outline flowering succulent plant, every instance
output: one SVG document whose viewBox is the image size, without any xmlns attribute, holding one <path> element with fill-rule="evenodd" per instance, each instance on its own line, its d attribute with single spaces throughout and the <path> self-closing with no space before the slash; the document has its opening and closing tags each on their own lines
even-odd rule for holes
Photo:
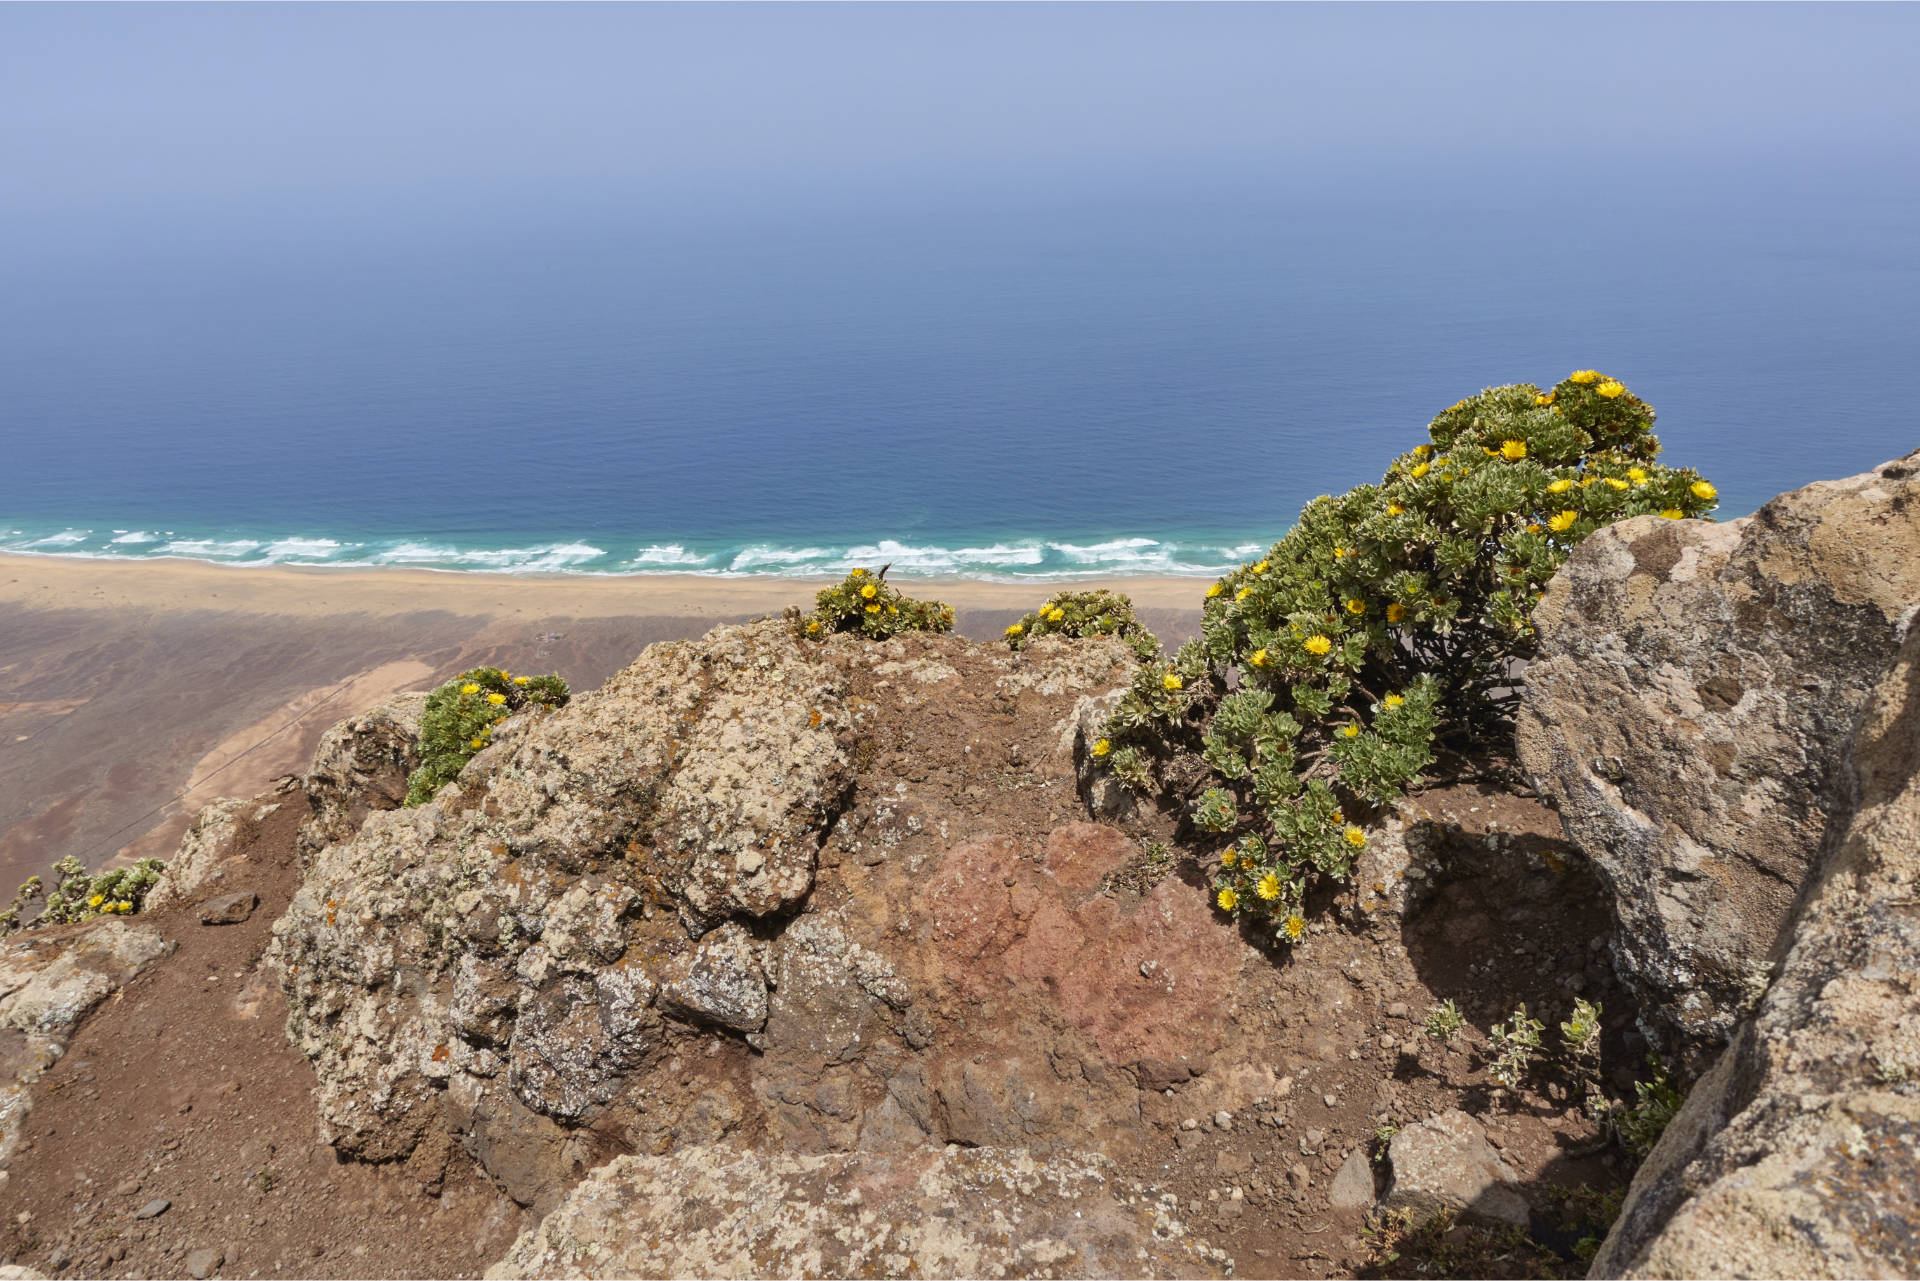
<svg viewBox="0 0 1920 1281">
<path fill-rule="evenodd" d="M 1534 654 L 1533 608 L 1576 542 L 1598 528 L 1632 516 L 1705 517 L 1716 504 L 1716 489 L 1695 471 L 1661 465 L 1652 409 L 1618 381 L 1584 369 L 1546 390 L 1527 384 L 1491 388 L 1450 406 L 1430 422 L 1427 441 L 1395 459 L 1380 483 L 1312 500 L 1284 539 L 1207 588 L 1201 636 L 1164 661 L 1144 665 L 1092 749 L 1099 763 L 1136 791 L 1165 785 L 1170 763 L 1199 754 L 1212 784 L 1193 807 L 1195 826 L 1234 841 L 1213 887 L 1219 907 L 1267 919 L 1280 939 L 1298 939 L 1304 895 L 1317 880 L 1346 881 L 1368 837 L 1349 817 L 1391 802 L 1433 761 L 1436 747 L 1464 749 L 1510 738 L 1516 662 Z"/>
</svg>

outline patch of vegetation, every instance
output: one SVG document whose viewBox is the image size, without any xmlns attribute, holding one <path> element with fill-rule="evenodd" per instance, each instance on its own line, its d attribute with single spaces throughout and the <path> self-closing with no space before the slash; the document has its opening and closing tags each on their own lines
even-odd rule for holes
<svg viewBox="0 0 1920 1281">
<path fill-rule="evenodd" d="M 1457 1278 L 1566 1278 L 1584 1275 L 1584 1266 L 1564 1257 L 1533 1239 L 1525 1230 L 1512 1226 L 1497 1227 L 1460 1223 L 1458 1213 L 1448 1208 L 1420 1223 L 1409 1209 L 1386 1214 L 1362 1231 L 1369 1255 L 1355 1273 L 1364 1278 L 1438 1277 Z"/>
<path fill-rule="evenodd" d="M 1634 1082 L 1635 1102 L 1614 1104 L 1606 1112 L 1604 1120 L 1636 1160 L 1644 1160 L 1684 1102 L 1684 1093 L 1674 1084 L 1664 1063 L 1656 1055 L 1648 1054 L 1649 1080 Z"/>
<path fill-rule="evenodd" d="M 1424 1024 L 1425 1034 L 1430 1038 L 1449 1043 L 1465 1024 L 1464 1016 L 1453 999 L 1449 998 L 1442 1003 L 1431 1006 Z"/>
<path fill-rule="evenodd" d="M 476 667 L 443 684 L 429 694 L 422 715 L 418 750 L 421 763 L 410 777 L 405 805 L 414 807 L 428 801 L 489 743 L 495 726 L 512 715 L 530 708 L 552 709 L 564 706 L 571 699 L 567 683 L 557 675 L 515 676 L 499 668 Z"/>
<path fill-rule="evenodd" d="M 1123 593 L 1097 590 L 1061 592 L 1051 597 L 1035 611 L 1024 616 L 1004 631 L 1009 647 L 1018 651 L 1034 640 L 1047 635 L 1061 635 L 1073 638 L 1108 635 L 1122 638 L 1142 662 L 1150 662 L 1160 654 L 1161 642 L 1135 618 L 1131 599 Z"/>
<path fill-rule="evenodd" d="M 52 866 L 53 891 L 47 892 L 41 877 L 33 876 L 20 886 L 5 911 L 0 913 L 0 937 L 24 926 L 19 917 L 31 903 L 44 899 L 41 911 L 27 926 L 34 927 L 75 923 L 106 915 L 126 915 L 140 912 L 152 887 L 157 884 L 166 865 L 161 859 L 147 858 L 91 876 L 75 856 L 67 856 Z"/>
<path fill-rule="evenodd" d="M 1589 533 L 1630 516 L 1704 517 L 1716 504 L 1716 490 L 1695 471 L 1661 465 L 1652 409 L 1618 382 L 1587 369 L 1545 390 L 1528 384 L 1492 388 L 1456 403 L 1429 423 L 1428 440 L 1395 460 L 1380 483 L 1313 500 L 1284 539 L 1208 588 L 1201 636 L 1164 661 L 1144 665 L 1105 727 L 1103 764 L 1128 786 L 1144 793 L 1181 787 L 1193 756 L 1234 802 L 1237 848 L 1212 887 L 1220 908 L 1270 921 L 1278 937 L 1296 940 L 1307 890 L 1318 880 L 1346 882 L 1368 838 L 1358 819 L 1397 798 L 1438 755 L 1511 744 L 1515 664 L 1535 653 L 1532 609 L 1575 544 Z M 1201 800 L 1213 817 L 1221 806 L 1210 794 Z"/>
<path fill-rule="evenodd" d="M 952 607 L 942 602 L 911 599 L 865 568 L 856 568 L 839 584 L 817 593 L 815 610 L 805 616 L 789 615 L 799 636 L 816 640 L 838 632 L 857 632 L 873 639 L 885 639 L 908 631 L 951 632 L 955 618 Z"/>
</svg>

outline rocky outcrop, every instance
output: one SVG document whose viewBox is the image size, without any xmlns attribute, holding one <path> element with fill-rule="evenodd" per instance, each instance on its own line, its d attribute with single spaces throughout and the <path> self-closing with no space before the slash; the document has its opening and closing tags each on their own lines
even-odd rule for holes
<svg viewBox="0 0 1920 1281">
<path fill-rule="evenodd" d="M 95 1007 L 173 949 L 156 928 L 115 917 L 99 917 L 83 925 L 30 931 L 0 943 L 0 1163 L 10 1158 L 19 1142 L 22 1122 L 31 1106 L 31 1087 L 64 1052 L 74 1030 Z"/>
<path fill-rule="evenodd" d="M 275 934 L 274 954 L 289 1001 L 289 1033 L 317 1065 L 321 1117 L 341 1150 L 374 1160 L 407 1156 L 445 1112 L 473 1149 L 512 1167 L 501 1147 L 568 1152 L 563 1127 L 611 1100 L 624 1077 L 663 1052 L 659 967 L 728 915 L 756 918 L 793 907 L 810 889 L 820 839 L 850 782 L 851 712 L 840 673 L 806 655 L 778 623 L 719 630 L 700 642 L 654 646 L 602 688 L 552 713 L 517 717 L 427 806 L 368 813 L 355 836 L 323 847 Z M 519 1180 L 523 1190 L 543 1177 L 532 1169 Z"/>
<path fill-rule="evenodd" d="M 1766 986 L 1776 945 L 1845 787 L 1844 762 L 1852 725 L 1893 659 L 1920 598 L 1920 452 L 1867 474 L 1782 494 L 1750 517 L 1720 524 L 1642 517 L 1602 530 L 1579 545 L 1535 612 L 1541 656 L 1527 673 L 1518 729 L 1521 761 L 1612 888 L 1619 917 L 1615 959 L 1649 999 L 1649 1034 L 1680 1055 L 1690 1073 L 1704 1069 Z"/>
<path fill-rule="evenodd" d="M 322 848 L 277 932 L 273 952 L 289 1001 L 289 1033 L 314 1062 L 325 1133 L 344 1155 L 416 1162 L 431 1183 L 450 1135 L 521 1202 L 548 1210 L 572 1182 L 617 1151 L 653 1155 L 719 1142 L 791 1153 L 895 1153 L 929 1143 L 1129 1154 L 1145 1142 L 1140 1092 L 1187 1082 L 1227 1037 L 1235 1008 L 1219 998 L 1261 954 L 1180 879 L 1114 882 L 1143 852 L 1137 839 L 1085 819 L 1073 786 L 1075 744 L 1057 741 L 1077 697 L 1131 674 L 1133 655 L 1111 640 L 1035 645 L 1019 654 L 949 636 L 803 644 L 774 622 L 650 649 L 606 686 L 551 714 L 515 719 L 427 806 L 368 814 L 357 835 Z M 1192 1090 L 1213 1109 L 1238 1109 L 1278 1088 L 1270 1067 L 1242 1062 Z"/>
<path fill-rule="evenodd" d="M 1124 1185 L 1104 1158 L 1075 1153 L 1039 1158 L 1022 1151 L 920 1146 L 886 1156 L 755 1154 L 724 1147 L 694 1147 L 667 1158 L 622 1156 L 594 1172 L 487 1274 L 490 1278 L 724 1276 L 741 1278 L 807 1276 L 987 1277 L 1222 1276 L 1230 1271 L 1225 1256 L 1189 1234 L 1173 1214 L 1173 1199 Z"/>
<path fill-rule="evenodd" d="M 1834 783 L 1837 802 L 1814 878 L 1775 982 L 1725 1054 L 1694 1090 L 1633 1182 L 1622 1216 L 1593 1264 L 1593 1277 L 1753 1276 L 1778 1277 L 1914 1276 L 1920 1273 L 1920 947 L 1920 628 L 1911 628 L 1896 663 L 1871 695 Z"/>
<path fill-rule="evenodd" d="M 419 763 L 417 748 L 420 722 L 427 696 L 425 692 L 399 693 L 361 714 L 334 725 L 322 734 L 304 783 L 312 814 L 302 825 L 298 842 L 304 865 L 309 866 L 320 849 L 356 835 L 368 812 L 398 808 L 405 800 L 409 776 Z"/>
</svg>

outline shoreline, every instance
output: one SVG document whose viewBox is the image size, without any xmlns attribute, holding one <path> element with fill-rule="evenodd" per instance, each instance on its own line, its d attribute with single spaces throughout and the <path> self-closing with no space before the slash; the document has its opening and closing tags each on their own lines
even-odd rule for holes
<svg viewBox="0 0 1920 1281">
<path fill-rule="evenodd" d="M 501 572 L 388 567 L 246 566 L 178 558 L 114 559 L 0 552 L 0 604 L 32 609 L 109 608 L 240 611 L 298 617 L 362 614 L 385 617 L 432 611 L 499 617 L 503 614 L 585 618 L 653 617 L 724 618 L 778 611 L 789 604 L 809 607 L 814 594 L 841 576 L 742 576 L 647 571 L 621 575 Z M 1141 609 L 1199 610 L 1209 578 L 1197 576 L 1129 576 L 1108 574 L 1028 582 L 935 576 L 894 578 L 894 584 L 913 596 L 941 599 L 961 611 L 1026 612 L 1059 590 L 1104 588 L 1126 592 Z"/>
</svg>

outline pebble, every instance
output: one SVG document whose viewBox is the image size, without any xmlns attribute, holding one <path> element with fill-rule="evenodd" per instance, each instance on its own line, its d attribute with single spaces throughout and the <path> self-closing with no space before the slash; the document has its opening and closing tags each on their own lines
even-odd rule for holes
<svg viewBox="0 0 1920 1281">
<path fill-rule="evenodd" d="M 1304 1163 L 1296 1162 L 1290 1166 L 1287 1172 L 1288 1179 L 1293 1189 L 1296 1194 L 1306 1191 L 1311 1183 L 1310 1173 Z"/>
<path fill-rule="evenodd" d="M 113 1193 L 118 1196 L 130 1196 L 135 1194 L 140 1190 L 141 1182 L 139 1178 L 133 1177 L 123 1181 L 114 1188 Z"/>
<path fill-rule="evenodd" d="M 155 1198 L 147 1203 L 135 1212 L 134 1218 L 143 1220 L 155 1218 L 164 1213 L 170 1208 L 171 1202 L 165 1198 Z"/>
<path fill-rule="evenodd" d="M 1386 1008 L 1386 1012 L 1389 1017 L 1405 1019 L 1409 1013 L 1409 1006 L 1404 1002 L 1396 1001 L 1389 1004 Z"/>
<path fill-rule="evenodd" d="M 1219 1130 L 1227 1130 L 1231 1128 L 1232 1116 L 1228 1111 L 1222 1110 L 1214 1113 L 1213 1122 Z"/>
<path fill-rule="evenodd" d="M 1199 1121 L 1195 1118 L 1190 1117 L 1185 1119 L 1181 1122 L 1181 1129 L 1189 1131 L 1197 1130 L 1199 1127 Z"/>
<path fill-rule="evenodd" d="M 205 1281 L 215 1273 L 224 1261 L 224 1252 L 218 1248 L 201 1248 L 193 1251 L 187 1255 L 185 1266 L 189 1275 L 197 1281 Z"/>
<path fill-rule="evenodd" d="M 1336 1095 L 1329 1093 L 1322 1096 L 1323 1102 L 1326 1107 L 1331 1109 L 1337 1106 L 1338 1100 Z"/>
<path fill-rule="evenodd" d="M 1383 1035 L 1380 1039 L 1380 1043 L 1383 1049 L 1391 1050 L 1395 1048 L 1397 1044 L 1396 1038 L 1390 1035 Z"/>
</svg>

